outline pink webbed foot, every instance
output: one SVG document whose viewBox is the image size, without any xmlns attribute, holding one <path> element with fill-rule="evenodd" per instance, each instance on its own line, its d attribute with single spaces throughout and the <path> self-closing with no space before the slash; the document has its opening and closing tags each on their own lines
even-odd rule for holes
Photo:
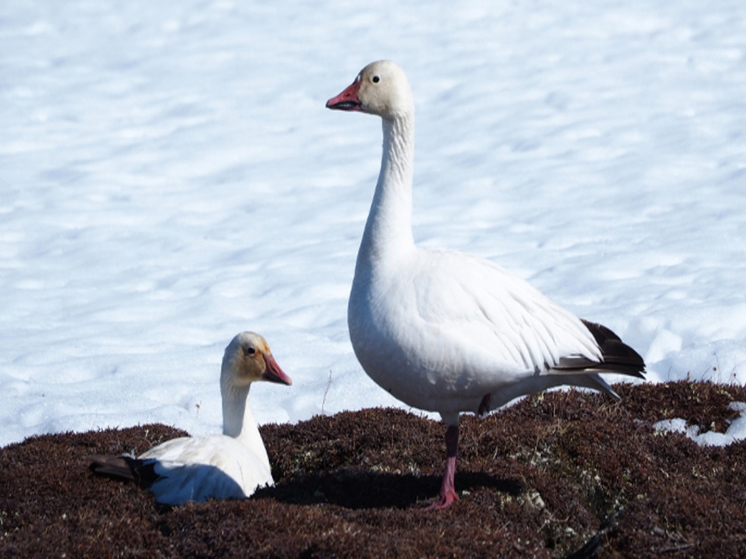
<svg viewBox="0 0 746 559">
<path fill-rule="evenodd" d="M 450 505 L 459 500 L 459 498 L 454 489 L 451 490 L 444 493 L 442 491 L 436 501 L 423 510 L 441 510 L 450 507 Z"/>
<path fill-rule="evenodd" d="M 456 460 L 458 444 L 458 426 L 448 426 L 445 437 L 446 441 L 447 455 L 446 466 L 438 499 L 424 510 L 441 510 L 446 508 L 460 499 L 455 491 L 454 481 L 456 466 Z"/>
</svg>

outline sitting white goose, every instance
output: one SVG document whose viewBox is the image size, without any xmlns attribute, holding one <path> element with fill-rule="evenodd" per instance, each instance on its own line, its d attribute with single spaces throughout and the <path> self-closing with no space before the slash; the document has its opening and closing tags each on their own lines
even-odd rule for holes
<svg viewBox="0 0 746 559">
<path fill-rule="evenodd" d="M 446 425 L 447 458 L 439 498 L 430 508 L 445 508 L 458 498 L 454 486 L 460 412 L 485 414 L 519 397 L 560 385 L 575 385 L 603 391 L 619 398 L 597 372 L 610 371 L 643 378 L 644 363 L 641 357 L 606 327 L 581 320 L 548 299 L 525 281 L 488 261 L 458 252 L 420 248 L 414 244 L 411 221 L 414 138 L 414 106 L 410 87 L 402 69 L 391 61 L 377 61 L 365 67 L 350 86 L 327 102 L 327 108 L 376 114 L 383 120 L 383 154 L 380 172 L 357 259 L 348 310 L 348 323 L 353 349 L 364 370 L 380 386 L 405 403 L 416 408 L 439 412 Z"/>
<path fill-rule="evenodd" d="M 274 359 L 264 338 L 252 332 L 244 332 L 235 336 L 225 350 L 221 370 L 221 387 L 223 418 L 223 435 L 176 438 L 165 442 L 149 450 L 137 458 L 126 456 L 91 456 L 93 472 L 134 481 L 150 489 L 159 503 L 175 506 L 191 501 L 200 502 L 212 499 L 246 498 L 259 487 L 273 484 L 268 456 L 247 400 L 251 383 L 257 381 L 267 381 L 289 385 L 293 382 L 282 370 Z"/>
</svg>

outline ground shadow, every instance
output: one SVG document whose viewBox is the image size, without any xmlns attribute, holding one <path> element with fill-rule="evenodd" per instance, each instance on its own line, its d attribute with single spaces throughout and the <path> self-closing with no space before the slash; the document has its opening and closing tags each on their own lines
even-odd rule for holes
<svg viewBox="0 0 746 559">
<path fill-rule="evenodd" d="M 430 504 L 438 493 L 440 484 L 440 476 L 419 476 L 411 474 L 397 474 L 347 469 L 340 469 L 334 472 L 302 475 L 278 481 L 275 486 L 261 489 L 255 493 L 254 498 L 261 499 L 274 499 L 280 502 L 303 505 L 332 504 L 351 509 L 399 508 L 404 509 Z M 456 491 L 468 491 L 481 487 L 488 487 L 512 495 L 519 495 L 523 490 L 523 484 L 514 480 L 499 479 L 488 474 L 466 472 L 456 475 Z"/>
</svg>

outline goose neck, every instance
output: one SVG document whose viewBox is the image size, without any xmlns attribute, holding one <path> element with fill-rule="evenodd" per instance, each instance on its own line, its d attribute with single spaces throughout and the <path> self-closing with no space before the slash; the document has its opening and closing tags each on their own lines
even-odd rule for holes
<svg viewBox="0 0 746 559">
<path fill-rule="evenodd" d="M 384 180 L 386 185 L 399 186 L 411 190 L 413 167 L 414 145 L 414 118 L 410 115 L 404 115 L 391 120 L 383 119 L 383 149 L 381 171 L 379 178 L 379 187 Z"/>
<path fill-rule="evenodd" d="M 381 168 L 363 239 L 362 248 L 368 248 L 372 253 L 379 254 L 393 248 L 400 250 L 414 245 L 411 222 L 412 216 L 412 190 L 414 139 L 414 120 L 411 114 L 391 120 L 383 119 L 383 148 Z"/>
<path fill-rule="evenodd" d="M 247 404 L 249 391 L 249 386 L 244 387 L 224 386 L 222 392 L 223 434 L 241 440 L 252 438 L 257 428 L 251 411 Z"/>
</svg>

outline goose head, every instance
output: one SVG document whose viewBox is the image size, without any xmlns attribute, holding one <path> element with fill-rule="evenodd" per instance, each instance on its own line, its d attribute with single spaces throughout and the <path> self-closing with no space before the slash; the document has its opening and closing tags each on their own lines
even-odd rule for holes
<svg viewBox="0 0 746 559">
<path fill-rule="evenodd" d="M 249 386 L 252 382 L 265 381 L 288 385 L 292 385 L 292 380 L 284 373 L 275 360 L 265 339 L 261 336 L 252 332 L 243 332 L 236 335 L 225 350 L 221 372 L 221 384 L 225 387 L 239 388 Z"/>
<path fill-rule="evenodd" d="M 392 120 L 413 114 L 414 108 L 410 86 L 404 72 L 396 63 L 386 60 L 370 63 L 362 69 L 352 84 L 338 95 L 328 100 L 325 106 L 330 109 L 349 111 L 359 111 L 379 116 L 386 120 Z"/>
</svg>

